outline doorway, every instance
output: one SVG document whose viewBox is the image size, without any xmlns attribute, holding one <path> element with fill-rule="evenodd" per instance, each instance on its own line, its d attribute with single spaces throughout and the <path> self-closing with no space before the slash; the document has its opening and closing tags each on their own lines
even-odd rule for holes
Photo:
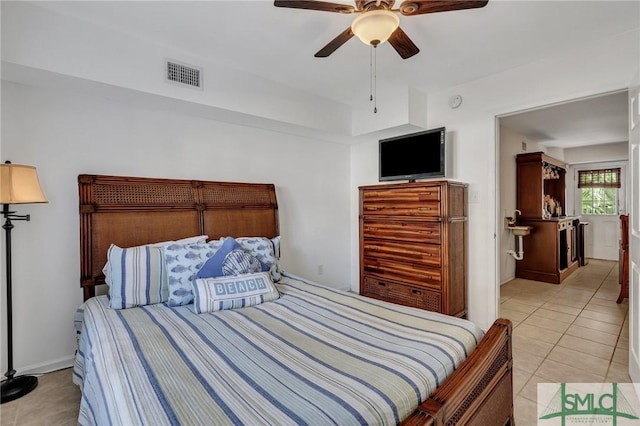
<svg viewBox="0 0 640 426">
<path fill-rule="evenodd" d="M 628 156 L 628 93 L 626 89 L 614 92 L 501 116 L 497 119 L 499 154 L 499 193 L 498 224 L 506 217 L 511 216 L 516 209 L 516 167 L 515 156 L 520 153 L 540 151 L 568 165 L 566 177 L 566 206 L 561 206 L 567 216 L 583 216 L 581 221 L 591 223 L 587 228 L 587 242 L 592 244 L 587 250 L 594 258 L 616 260 L 619 240 L 619 215 L 626 212 L 626 190 L 624 186 Z M 616 210 L 608 214 L 584 217 L 580 202 L 581 191 L 577 189 L 577 175 L 580 170 L 620 166 L 622 170 L 621 180 L 624 185 L 619 189 Z M 516 260 L 506 252 L 515 249 L 516 242 L 510 232 L 499 225 L 497 235 L 500 285 L 514 278 Z"/>
<path fill-rule="evenodd" d="M 576 176 L 580 170 L 620 166 L 625 174 L 621 181 L 626 182 L 626 167 L 629 153 L 628 92 L 624 90 L 498 117 L 498 197 L 497 238 L 500 285 L 500 316 L 511 319 L 514 324 L 514 393 L 523 404 L 535 404 L 537 383 L 548 381 L 581 382 L 629 382 L 629 332 L 628 299 L 621 304 L 615 303 L 619 293 L 617 254 L 619 235 L 619 214 L 625 212 L 626 188 L 621 188 L 615 214 L 592 219 L 583 214 Z M 590 222 L 591 260 L 559 285 L 515 279 L 515 260 L 506 252 L 515 246 L 514 237 L 501 225 L 505 216 L 512 216 L 516 206 L 516 178 L 515 155 L 520 153 L 541 151 L 568 164 L 565 215 L 580 216 Z M 605 126 L 604 116 L 614 110 L 610 107 L 599 109 L 610 102 L 618 102 L 617 113 L 607 123 L 618 128 L 605 138 L 596 125 Z M 579 129 L 574 134 L 560 132 L 561 120 L 570 120 Z M 596 251 L 596 245 L 614 250 Z"/>
</svg>

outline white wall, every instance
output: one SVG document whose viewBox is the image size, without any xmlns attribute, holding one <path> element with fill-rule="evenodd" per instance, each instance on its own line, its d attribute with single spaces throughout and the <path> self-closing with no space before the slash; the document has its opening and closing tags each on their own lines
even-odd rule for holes
<svg viewBox="0 0 640 426">
<path fill-rule="evenodd" d="M 31 223 L 16 222 L 13 241 L 14 321 L 14 365 L 19 370 L 42 371 L 70 365 L 75 348 L 73 313 L 82 300 L 79 276 L 79 237 L 77 175 L 82 173 L 274 183 L 278 197 L 281 234 L 283 238 L 282 261 L 285 269 L 335 287 L 348 287 L 350 267 L 348 234 L 350 225 L 349 198 L 350 194 L 349 149 L 346 145 L 226 123 L 196 116 L 169 112 L 152 105 L 143 106 L 11 83 L 2 81 L 2 160 L 36 165 L 49 204 L 16 206 L 18 213 L 31 214 Z M 6 338 L 2 338 L 2 371 L 6 371 Z M 318 265 L 323 265 L 324 275 L 318 275 Z"/>
<path fill-rule="evenodd" d="M 499 161 L 500 179 L 499 200 L 500 206 L 498 210 L 498 215 L 502 217 L 511 216 L 516 208 L 517 188 L 517 178 L 516 155 L 526 152 L 546 152 L 546 150 L 535 142 L 516 132 L 504 126 L 499 126 L 499 150 L 500 156 Z M 515 250 L 515 238 L 510 231 L 504 228 L 498 227 L 498 232 L 500 248 L 499 252 L 500 272 L 500 283 L 502 284 L 514 278 L 515 276 L 516 260 L 506 251 L 510 250 Z M 526 143 L 526 150 L 522 150 L 522 143 Z"/>
<path fill-rule="evenodd" d="M 571 148 L 565 149 L 565 161 L 570 164 L 567 175 L 567 213 L 582 217 L 580 221 L 589 223 L 586 229 L 586 248 L 588 256 L 596 259 L 617 260 L 619 255 L 618 251 L 620 235 L 620 229 L 619 214 L 627 213 L 626 198 L 627 200 L 626 175 L 629 146 L 627 142 L 588 146 L 581 148 Z M 616 215 L 606 216 L 581 216 L 581 207 L 577 182 L 577 171 L 582 170 L 605 168 L 620 167 L 622 184 L 618 192 L 619 200 L 618 204 L 619 210 Z"/>
<path fill-rule="evenodd" d="M 626 161 L 628 158 L 628 141 L 621 142 L 572 148 L 564 148 L 564 161 L 567 163 L 572 165 L 584 163 L 616 161 Z"/>
<path fill-rule="evenodd" d="M 565 149 L 565 160 L 569 166 L 566 177 L 567 193 L 567 214 L 580 215 L 580 208 L 579 201 L 577 197 L 577 171 L 593 168 L 621 167 L 624 174 L 628 158 L 628 142 L 615 143 L 589 146 L 578 148 L 569 148 Z M 620 205 L 621 213 L 626 212 L 626 192 L 623 186 Z"/>
<path fill-rule="evenodd" d="M 456 155 L 454 160 L 455 178 L 469 183 L 470 199 L 478 201 L 469 203 L 468 294 L 469 318 L 486 329 L 497 318 L 499 276 L 497 254 L 499 247 L 496 238 L 498 226 L 502 227 L 502 213 L 498 214 L 499 166 L 496 145 L 497 138 L 496 117 L 513 112 L 626 88 L 638 67 L 638 32 L 630 32 L 591 44 L 579 49 L 550 57 L 538 62 L 516 68 L 439 92 L 427 94 L 428 127 L 446 126 L 455 136 Z M 376 158 L 377 143 L 373 138 L 352 147 L 352 194 L 351 199 L 352 219 L 357 215 L 358 207 L 356 185 L 377 182 L 377 173 L 373 167 L 364 163 Z M 461 108 L 453 109 L 448 108 L 448 98 L 459 93 L 464 99 Z M 352 232 L 352 258 L 355 265 L 357 258 L 357 230 Z M 357 281 L 352 281 L 352 288 L 357 288 Z"/>
<path fill-rule="evenodd" d="M 48 10 L 32 3 L 18 2 L 2 2 L 2 60 L 6 63 L 44 70 L 112 85 L 165 96 L 275 120 L 283 121 L 326 131 L 351 133 L 351 109 L 344 105 L 235 69 L 216 61 L 215 55 L 204 58 L 128 34 Z M 196 90 L 167 83 L 164 78 L 164 61 L 168 58 L 203 68 L 204 90 Z"/>
<path fill-rule="evenodd" d="M 569 166 L 567 174 L 567 206 L 573 214 L 580 217 L 581 222 L 588 223 L 586 230 L 586 252 L 588 257 L 597 259 L 612 260 L 618 260 L 619 256 L 620 224 L 619 215 L 627 212 L 626 199 L 627 188 L 626 181 L 627 160 L 621 161 L 599 162 L 597 156 L 592 158 L 592 162 Z M 618 211 L 612 215 L 581 215 L 581 208 L 580 191 L 577 187 L 577 179 L 578 171 L 583 170 L 609 168 L 619 167 L 621 171 L 621 187 L 618 191 Z M 589 156 L 581 156 L 586 160 Z"/>
</svg>

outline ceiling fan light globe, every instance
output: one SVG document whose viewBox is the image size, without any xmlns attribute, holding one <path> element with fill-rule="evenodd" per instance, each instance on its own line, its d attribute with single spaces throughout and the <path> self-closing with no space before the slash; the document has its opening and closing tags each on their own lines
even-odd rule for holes
<svg viewBox="0 0 640 426">
<path fill-rule="evenodd" d="M 399 18 L 396 13 L 388 10 L 371 10 L 363 13 L 354 20 L 351 25 L 352 32 L 364 43 L 370 45 L 375 45 L 384 43 L 399 26 Z"/>
</svg>

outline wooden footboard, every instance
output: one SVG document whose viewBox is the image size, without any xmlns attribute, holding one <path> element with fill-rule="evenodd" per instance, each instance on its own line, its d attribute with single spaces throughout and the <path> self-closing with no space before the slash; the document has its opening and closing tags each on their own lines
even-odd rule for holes
<svg viewBox="0 0 640 426">
<path fill-rule="evenodd" d="M 512 359 L 511 340 L 511 322 L 506 319 L 497 319 L 473 352 L 440 387 L 435 390 L 402 425 L 479 425 L 486 426 L 514 424 L 513 409 Z"/>
</svg>

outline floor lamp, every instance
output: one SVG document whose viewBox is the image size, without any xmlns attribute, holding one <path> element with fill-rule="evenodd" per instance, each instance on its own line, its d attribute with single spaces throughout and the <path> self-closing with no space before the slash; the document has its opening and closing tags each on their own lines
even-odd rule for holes
<svg viewBox="0 0 640 426">
<path fill-rule="evenodd" d="M 13 204 L 46 203 L 47 201 L 41 189 L 35 167 L 24 165 L 12 164 L 8 161 L 0 165 L 0 202 L 3 206 L 2 215 L 5 221 L 2 227 L 5 231 L 6 273 L 6 284 L 7 296 L 6 300 L 7 318 L 7 358 L 8 368 L 5 374 L 6 378 L 1 384 L 1 403 L 12 401 L 29 393 L 37 387 L 37 377 L 25 375 L 15 377 L 16 372 L 13 368 L 12 292 L 11 245 L 11 232 L 14 227 L 12 221 L 19 220 L 30 221 L 30 215 L 18 215 L 8 209 Z"/>
</svg>

